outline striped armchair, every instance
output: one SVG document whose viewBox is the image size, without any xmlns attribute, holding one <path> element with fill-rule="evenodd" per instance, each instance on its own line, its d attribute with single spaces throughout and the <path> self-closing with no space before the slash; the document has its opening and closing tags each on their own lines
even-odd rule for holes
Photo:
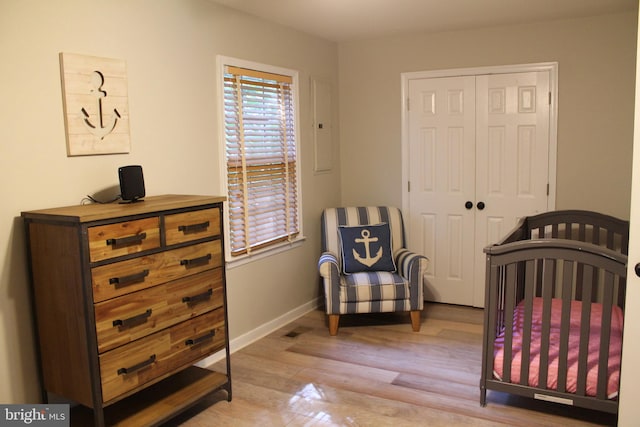
<svg viewBox="0 0 640 427">
<path fill-rule="evenodd" d="M 340 314 L 409 311 L 413 330 L 417 332 L 420 328 L 420 314 L 424 304 L 423 297 L 423 276 L 427 267 L 427 258 L 411 252 L 405 248 L 404 229 L 401 211 L 394 207 L 340 207 L 325 209 L 322 214 L 322 252 L 318 264 L 319 272 L 323 279 L 330 335 L 335 336 L 338 330 Z M 359 226 L 378 224 L 389 224 L 390 255 L 393 267 L 384 266 L 386 271 L 376 271 L 376 255 L 381 256 L 388 245 L 384 249 L 379 245 L 386 239 L 373 237 L 373 231 L 365 227 L 353 228 Z M 360 263 L 364 264 L 361 271 L 352 265 Z M 355 234 L 356 238 L 344 236 Z"/>
</svg>

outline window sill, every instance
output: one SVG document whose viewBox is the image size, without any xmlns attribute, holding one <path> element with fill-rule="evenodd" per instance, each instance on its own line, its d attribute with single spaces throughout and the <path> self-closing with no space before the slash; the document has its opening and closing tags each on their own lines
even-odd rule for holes
<svg viewBox="0 0 640 427">
<path fill-rule="evenodd" d="M 306 239 L 304 236 L 300 236 L 293 241 L 280 243 L 258 251 L 253 252 L 248 255 L 243 255 L 236 257 L 227 256 L 226 265 L 226 269 L 233 269 L 249 263 L 255 261 L 275 255 L 301 246 Z"/>
</svg>

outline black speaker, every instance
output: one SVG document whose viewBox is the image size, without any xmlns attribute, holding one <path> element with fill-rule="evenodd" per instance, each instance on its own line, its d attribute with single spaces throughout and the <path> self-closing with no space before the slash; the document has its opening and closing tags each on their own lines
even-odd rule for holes
<svg viewBox="0 0 640 427">
<path fill-rule="evenodd" d="M 120 184 L 121 196 L 123 203 L 129 203 L 139 201 L 145 196 L 145 190 L 143 173 L 141 165 L 132 165 L 130 166 L 124 166 L 119 168 L 118 171 Z"/>
</svg>

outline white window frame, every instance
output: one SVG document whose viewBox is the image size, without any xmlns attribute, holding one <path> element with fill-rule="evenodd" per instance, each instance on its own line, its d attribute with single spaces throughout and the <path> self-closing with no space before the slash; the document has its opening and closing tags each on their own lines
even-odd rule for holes
<svg viewBox="0 0 640 427">
<path fill-rule="evenodd" d="M 225 256 L 227 267 L 232 268 L 238 266 L 300 246 L 305 239 L 303 234 L 301 184 L 301 158 L 299 128 L 299 86 L 298 71 L 294 70 L 226 56 L 217 55 L 218 82 L 219 140 L 219 166 L 221 187 L 224 195 L 228 195 L 225 125 L 224 84 L 225 66 L 231 66 L 262 71 L 275 74 L 290 76 L 293 82 L 292 88 L 294 107 L 294 129 L 296 152 L 296 195 L 298 206 L 297 217 L 299 232 L 297 236 L 290 241 L 275 243 L 261 249 L 253 250 L 247 254 L 231 256 L 230 244 L 225 244 Z M 230 242 L 229 214 L 228 209 L 224 209 L 224 226 L 225 242 Z"/>
</svg>

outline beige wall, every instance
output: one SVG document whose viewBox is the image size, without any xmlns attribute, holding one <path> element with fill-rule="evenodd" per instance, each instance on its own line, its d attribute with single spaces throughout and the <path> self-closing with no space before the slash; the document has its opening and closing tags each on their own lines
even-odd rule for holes
<svg viewBox="0 0 640 427">
<path fill-rule="evenodd" d="M 39 398 L 28 293 L 25 247 L 20 212 L 24 210 L 78 204 L 83 197 L 118 184 L 117 167 L 128 164 L 143 164 L 148 195 L 176 193 L 220 194 L 216 58 L 220 54 L 298 70 L 300 81 L 300 123 L 305 243 L 299 248 L 228 271 L 230 334 L 232 339 L 305 304 L 318 296 L 316 261 L 319 254 L 319 214 L 322 206 L 338 204 L 339 168 L 328 174 L 314 174 L 311 122 L 310 78 L 318 78 L 332 83 L 337 101 L 337 45 L 235 13 L 204 0 L 62 0 L 0 0 L 0 240 L 0 403 L 36 402 Z M 127 62 L 131 135 L 131 154 L 69 158 L 66 154 L 58 53 L 67 52 L 122 59 Z"/>
<path fill-rule="evenodd" d="M 402 205 L 401 160 L 401 87 L 400 74 L 404 72 L 558 61 L 559 74 L 559 95 L 557 191 L 557 208 L 591 209 L 625 218 L 629 216 L 634 103 L 636 12 L 618 15 L 465 31 L 429 34 L 346 43 L 339 45 L 340 77 L 340 142 L 342 169 L 342 202 L 348 204 L 389 204 Z"/>
</svg>

